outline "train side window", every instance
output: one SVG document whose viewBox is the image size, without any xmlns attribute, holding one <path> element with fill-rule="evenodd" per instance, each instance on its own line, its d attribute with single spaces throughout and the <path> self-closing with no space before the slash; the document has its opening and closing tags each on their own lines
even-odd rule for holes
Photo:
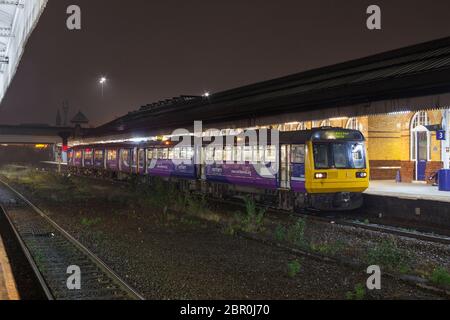
<svg viewBox="0 0 450 320">
<path fill-rule="evenodd" d="M 129 150 L 126 149 L 122 149 L 121 152 L 121 158 L 122 162 L 128 162 L 129 160 Z"/>
<path fill-rule="evenodd" d="M 186 160 L 192 160 L 194 155 L 194 151 L 192 147 L 188 147 L 187 149 L 186 147 Z"/>
<path fill-rule="evenodd" d="M 103 158 L 103 150 L 97 150 L 96 149 L 95 154 L 94 156 L 96 160 L 102 160 Z"/>
<path fill-rule="evenodd" d="M 162 159 L 168 159 L 169 151 L 169 149 L 167 148 L 163 148 L 162 151 Z"/>
<path fill-rule="evenodd" d="M 173 160 L 174 158 L 174 150 L 175 149 L 171 148 L 166 149 L 168 150 L 168 156 L 167 156 L 169 160 Z"/>
<path fill-rule="evenodd" d="M 257 160 L 258 162 L 265 163 L 265 147 L 263 146 L 258 146 L 258 151 Z"/>
<path fill-rule="evenodd" d="M 116 160 L 117 156 L 117 151 L 115 150 L 108 150 L 107 153 L 107 159 L 108 161 L 112 161 Z"/>
<path fill-rule="evenodd" d="M 267 146 L 265 151 L 265 162 L 270 163 L 268 162 L 272 163 L 276 162 L 276 147 L 274 146 Z"/>
<path fill-rule="evenodd" d="M 180 150 L 180 154 L 179 159 L 183 160 L 187 160 L 187 152 L 186 148 L 181 148 Z"/>
<path fill-rule="evenodd" d="M 262 148 L 258 146 L 254 146 L 253 149 L 253 161 L 254 163 L 258 163 L 263 162 L 261 152 L 262 151 L 264 150 Z"/>
<path fill-rule="evenodd" d="M 181 159 L 180 156 L 180 148 L 174 148 L 172 152 L 173 152 L 172 156 L 174 157 L 171 159 L 175 160 L 179 160 Z"/>
<path fill-rule="evenodd" d="M 152 160 L 153 158 L 153 149 L 147 149 L 147 160 Z"/>
<path fill-rule="evenodd" d="M 92 159 L 93 154 L 92 150 L 88 149 L 86 149 L 84 155 L 85 159 Z"/>
<path fill-rule="evenodd" d="M 163 158 L 163 149 L 159 148 L 157 148 L 156 151 L 156 158 L 159 160 Z"/>
<path fill-rule="evenodd" d="M 224 155 L 224 160 L 228 163 L 232 162 L 233 160 L 233 148 L 230 146 L 225 146 Z"/>
<path fill-rule="evenodd" d="M 242 147 L 240 146 L 235 146 L 234 149 L 234 156 L 233 158 L 234 162 L 242 162 Z"/>
<path fill-rule="evenodd" d="M 253 151 L 251 146 L 245 146 L 244 149 L 244 161 L 247 162 L 252 162 L 253 160 Z"/>
<path fill-rule="evenodd" d="M 214 149 L 210 147 L 207 147 L 203 150 L 205 150 L 206 161 L 211 162 L 215 161 L 214 160 Z"/>
<path fill-rule="evenodd" d="M 304 164 L 305 162 L 305 145 L 292 145 L 291 156 L 291 162 L 294 163 Z"/>
<path fill-rule="evenodd" d="M 217 162 L 222 162 L 223 160 L 223 149 L 215 148 L 214 151 L 214 161 Z"/>
</svg>

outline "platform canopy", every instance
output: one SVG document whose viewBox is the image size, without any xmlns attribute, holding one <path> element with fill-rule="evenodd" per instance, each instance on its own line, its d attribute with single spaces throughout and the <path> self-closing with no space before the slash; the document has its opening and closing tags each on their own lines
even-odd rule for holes
<svg viewBox="0 0 450 320">
<path fill-rule="evenodd" d="M 450 108 L 450 37 L 439 39 L 362 58 L 249 85 L 200 97 L 184 96 L 147 105 L 90 131 L 91 139 L 118 140 L 122 137 L 130 138 L 170 134 L 174 129 L 181 128 L 192 130 L 192 124 L 197 120 L 203 120 L 203 129 L 213 128 L 217 129 L 240 128 L 297 122 L 311 121 L 345 117 L 355 117 L 382 114 L 411 112 L 423 110 L 446 109 Z"/>
<path fill-rule="evenodd" d="M 0 0 L 0 102 L 1 102 L 15 74 L 25 47 L 27 41 L 30 35 L 37 23 L 47 3 L 47 0 Z"/>
</svg>

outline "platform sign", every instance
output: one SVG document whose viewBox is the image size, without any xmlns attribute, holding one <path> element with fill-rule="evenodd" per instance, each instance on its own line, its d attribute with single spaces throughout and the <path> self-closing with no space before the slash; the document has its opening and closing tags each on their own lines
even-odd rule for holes
<svg viewBox="0 0 450 320">
<path fill-rule="evenodd" d="M 436 139 L 439 141 L 445 141 L 446 139 L 446 131 L 444 130 L 438 130 L 436 133 Z"/>
</svg>

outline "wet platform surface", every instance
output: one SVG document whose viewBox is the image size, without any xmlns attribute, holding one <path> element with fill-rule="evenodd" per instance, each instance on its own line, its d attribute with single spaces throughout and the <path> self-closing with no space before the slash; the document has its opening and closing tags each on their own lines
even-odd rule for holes
<svg viewBox="0 0 450 320">
<path fill-rule="evenodd" d="M 425 184 L 417 183 L 398 183 L 394 181 L 371 181 L 369 189 L 365 193 L 370 195 L 374 195 L 394 197 L 405 199 L 418 200 L 425 200 L 446 202 L 450 202 L 450 192 L 439 191 L 437 186 L 433 186 Z"/>
<path fill-rule="evenodd" d="M 10 264 L 9 260 L 7 256 L 2 238 L 0 236 L 0 300 L 19 300 L 19 295 L 17 291 L 16 285 Z"/>
</svg>

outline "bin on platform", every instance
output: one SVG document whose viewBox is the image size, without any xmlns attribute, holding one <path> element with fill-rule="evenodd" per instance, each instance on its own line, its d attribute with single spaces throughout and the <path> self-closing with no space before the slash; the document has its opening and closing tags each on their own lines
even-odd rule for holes
<svg viewBox="0 0 450 320">
<path fill-rule="evenodd" d="M 439 189 L 441 191 L 450 191 L 450 170 L 446 169 L 441 169 L 443 170 L 440 170 L 438 175 Z"/>
</svg>

